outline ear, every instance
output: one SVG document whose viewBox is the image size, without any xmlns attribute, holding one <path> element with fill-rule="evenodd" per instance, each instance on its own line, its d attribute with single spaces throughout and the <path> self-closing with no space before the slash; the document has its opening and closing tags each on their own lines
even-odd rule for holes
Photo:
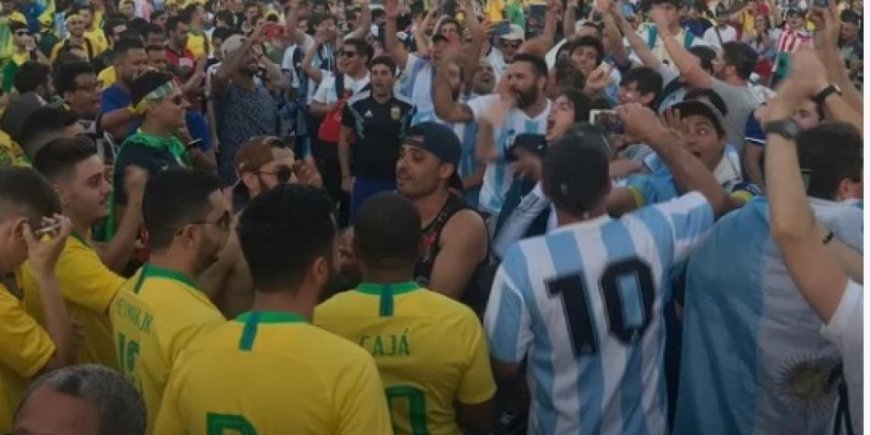
<svg viewBox="0 0 870 435">
<path fill-rule="evenodd" d="M 839 184 L 836 197 L 839 200 L 860 199 L 863 193 L 863 181 L 855 181 L 845 177 Z"/>
<path fill-rule="evenodd" d="M 4 225 L 0 226 L 0 231 L 8 232 L 3 239 L 6 240 L 24 240 L 23 232 L 23 228 L 25 223 L 27 222 L 25 218 L 21 217 L 14 217 L 8 222 Z"/>
<path fill-rule="evenodd" d="M 65 208 L 69 205 L 70 201 L 69 195 L 60 186 L 56 184 L 52 184 L 52 187 L 60 201 L 62 207 Z"/>
<path fill-rule="evenodd" d="M 198 238 L 199 237 L 198 232 L 198 225 L 186 225 L 176 233 L 175 237 L 181 241 L 183 247 L 190 249 L 194 249 Z"/>
<path fill-rule="evenodd" d="M 257 177 L 251 172 L 245 172 L 240 174 L 240 178 L 242 182 L 249 190 L 253 188 L 257 182 Z"/>
<path fill-rule="evenodd" d="M 451 163 L 442 163 L 439 167 L 439 177 L 446 180 L 449 179 L 452 173 L 456 171 L 456 167 Z"/>
<path fill-rule="evenodd" d="M 326 258 L 321 256 L 316 258 L 309 267 L 308 277 L 317 289 L 321 289 L 329 279 L 332 274 L 330 263 Z"/>
</svg>

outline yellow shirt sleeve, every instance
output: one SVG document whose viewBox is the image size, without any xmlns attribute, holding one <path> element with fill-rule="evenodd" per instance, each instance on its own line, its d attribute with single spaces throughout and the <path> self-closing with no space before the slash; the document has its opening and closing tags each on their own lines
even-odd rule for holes
<svg viewBox="0 0 870 435">
<path fill-rule="evenodd" d="M 337 404 L 342 413 L 339 419 L 336 435 L 376 435 L 393 434 L 392 426 L 383 386 L 373 359 L 366 354 L 362 364 L 357 364 L 361 369 L 354 372 L 348 371 L 343 379 L 339 378 L 336 388 L 344 388 L 339 399 L 342 403 Z"/>
<path fill-rule="evenodd" d="M 457 399 L 460 403 L 467 404 L 478 404 L 486 401 L 492 398 L 496 391 L 496 387 L 491 368 L 489 354 L 482 328 L 479 323 L 475 325 L 474 339 L 472 345 L 470 362 L 461 380 L 457 394 Z"/>
<path fill-rule="evenodd" d="M 31 378 L 43 368 L 56 350 L 56 346 L 46 330 L 39 326 L 35 320 L 27 314 L 16 297 L 11 294 L 4 286 L 0 285 L 0 338 L 0 364 L 12 370 L 23 378 Z"/>
<path fill-rule="evenodd" d="M 65 299 L 97 313 L 103 313 L 107 312 L 109 305 L 125 282 L 124 278 L 116 274 L 101 262 L 97 254 L 77 240 L 70 240 L 58 261 L 55 271 Z"/>
</svg>

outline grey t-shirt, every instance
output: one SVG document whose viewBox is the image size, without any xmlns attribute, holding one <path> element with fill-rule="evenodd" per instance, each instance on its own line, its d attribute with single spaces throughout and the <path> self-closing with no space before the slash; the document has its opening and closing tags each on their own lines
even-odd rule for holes
<svg viewBox="0 0 870 435">
<path fill-rule="evenodd" d="M 760 105 L 763 101 L 749 86 L 734 86 L 718 79 L 713 78 L 711 87 L 723 100 L 727 108 L 727 113 L 724 120 L 728 143 L 737 148 L 742 156 L 745 134 L 745 128 L 748 117 L 752 111 Z"/>
</svg>

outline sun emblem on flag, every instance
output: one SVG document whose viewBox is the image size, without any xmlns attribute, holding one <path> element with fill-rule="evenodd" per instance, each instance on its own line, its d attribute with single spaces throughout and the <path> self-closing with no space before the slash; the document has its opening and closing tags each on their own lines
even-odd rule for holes
<svg viewBox="0 0 870 435">
<path fill-rule="evenodd" d="M 833 411 L 837 392 L 837 387 L 842 380 L 841 361 L 832 357 L 804 358 L 795 357 L 789 360 L 782 365 L 776 376 L 777 388 L 781 396 L 792 409 L 803 414 L 826 415 Z"/>
</svg>

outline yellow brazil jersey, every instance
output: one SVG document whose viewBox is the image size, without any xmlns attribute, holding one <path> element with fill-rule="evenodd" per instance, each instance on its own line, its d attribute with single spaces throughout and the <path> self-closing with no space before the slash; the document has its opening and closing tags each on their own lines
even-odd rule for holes
<svg viewBox="0 0 870 435">
<path fill-rule="evenodd" d="M 111 332 L 107 311 L 111 302 L 124 282 L 124 278 L 116 274 L 106 267 L 85 239 L 74 232 L 68 239 L 56 265 L 55 273 L 62 295 L 65 300 L 70 317 L 81 326 L 84 335 L 78 345 L 77 363 L 95 363 L 117 368 Z M 22 268 L 22 286 L 26 309 L 40 324 L 45 325 L 39 291 L 30 263 L 26 263 Z"/>
<path fill-rule="evenodd" d="M 92 45 L 94 53 L 93 54 L 94 56 L 98 56 L 108 49 L 108 42 L 104 33 L 102 29 L 96 27 L 92 30 L 86 30 L 84 33 L 84 37 L 90 41 Z"/>
<path fill-rule="evenodd" d="M 55 345 L 47 332 L 25 311 L 19 300 L 0 282 L 0 433 L 11 432 L 12 415 L 30 378 L 40 372 L 56 350 Z"/>
<path fill-rule="evenodd" d="M 86 61 L 90 62 L 97 56 L 96 49 L 92 41 L 88 37 L 83 37 L 84 43 L 82 47 L 81 46 L 82 51 L 86 57 Z M 55 44 L 50 53 L 49 59 L 53 62 L 64 48 L 65 44 L 71 44 L 68 39 L 64 39 Z"/>
<path fill-rule="evenodd" d="M 208 38 L 206 34 L 199 32 L 191 31 L 188 35 L 186 48 L 194 55 L 194 59 L 198 59 L 208 55 L 207 50 Z"/>
<path fill-rule="evenodd" d="M 108 88 L 115 84 L 116 80 L 116 75 L 115 71 L 114 66 L 110 66 L 100 71 L 97 77 L 98 82 L 100 83 L 103 90 Z"/>
<path fill-rule="evenodd" d="M 132 278 L 125 283 L 109 309 L 120 371 L 141 391 L 148 413 L 148 433 L 152 433 L 153 426 L 169 373 L 181 352 L 185 350 L 194 338 L 225 321 L 220 312 L 198 288 L 190 278 L 182 273 L 146 263 Z"/>
<path fill-rule="evenodd" d="M 371 357 L 359 347 L 341 338 L 306 323 L 302 316 L 288 312 L 255 311 L 245 313 L 205 335 L 189 348 L 173 368 L 154 432 L 163 435 L 186 434 L 282 434 L 305 435 L 325 434 L 348 435 L 376 435 L 391 434 L 390 421 L 380 379 Z"/>
<path fill-rule="evenodd" d="M 481 323 L 473 311 L 464 305 L 440 294 L 421 288 L 414 282 L 386 285 L 363 283 L 355 290 L 337 294 L 317 307 L 314 318 L 315 324 L 359 344 L 373 355 L 385 386 L 396 434 L 461 434 L 456 422 L 454 403 L 477 404 L 492 398 L 496 390 L 490 366 L 488 351 Z"/>
<path fill-rule="evenodd" d="M 497 23 L 505 19 L 504 18 L 505 0 L 488 0 L 485 6 L 485 10 L 486 16 L 490 23 Z"/>
</svg>

